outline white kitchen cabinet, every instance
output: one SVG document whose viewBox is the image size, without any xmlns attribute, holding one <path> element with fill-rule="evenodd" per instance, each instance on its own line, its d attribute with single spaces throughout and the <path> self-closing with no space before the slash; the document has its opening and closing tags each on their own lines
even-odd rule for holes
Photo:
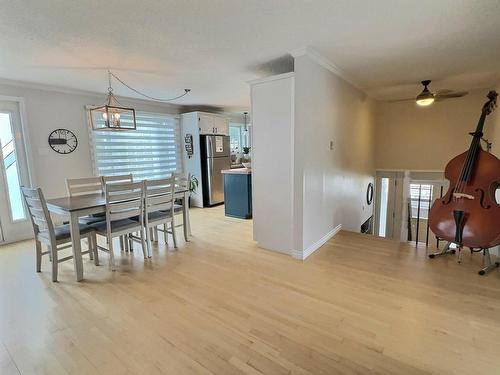
<svg viewBox="0 0 500 375">
<path fill-rule="evenodd" d="M 229 119 L 216 115 L 198 113 L 198 126 L 200 134 L 208 134 L 229 135 Z"/>
<path fill-rule="evenodd" d="M 202 134 L 214 134 L 215 126 L 215 117 L 211 115 L 202 114 L 198 114 L 198 123 L 199 133 Z"/>
<path fill-rule="evenodd" d="M 223 135 L 229 135 L 229 120 L 226 118 L 220 117 L 216 116 L 218 117 L 214 117 L 214 127 L 215 129 L 214 134 Z"/>
</svg>

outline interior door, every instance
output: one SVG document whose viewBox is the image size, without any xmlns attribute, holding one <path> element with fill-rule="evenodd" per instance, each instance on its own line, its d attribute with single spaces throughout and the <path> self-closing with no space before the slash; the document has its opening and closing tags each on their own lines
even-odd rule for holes
<svg viewBox="0 0 500 375">
<path fill-rule="evenodd" d="M 375 217 L 374 234 L 383 237 L 399 239 L 401 235 L 402 213 L 403 174 L 399 172 L 377 172 L 375 191 L 376 196 L 375 203 Z"/>
<path fill-rule="evenodd" d="M 17 241 L 28 238 L 32 236 L 32 231 L 31 224 L 24 207 L 20 186 L 25 185 L 29 185 L 29 177 L 24 138 L 21 123 L 19 107 L 18 102 L 4 101 L 0 101 L 0 147 L 1 151 L 0 170 L 0 209 L 0 244 Z"/>
</svg>

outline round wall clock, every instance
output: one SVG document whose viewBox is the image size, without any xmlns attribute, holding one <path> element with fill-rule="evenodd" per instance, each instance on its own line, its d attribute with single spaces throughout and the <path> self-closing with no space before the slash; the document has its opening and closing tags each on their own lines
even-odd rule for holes
<svg viewBox="0 0 500 375">
<path fill-rule="evenodd" d="M 77 138 L 75 134 L 69 130 L 65 129 L 56 129 L 49 135 L 48 142 L 51 148 L 56 152 L 60 154 L 68 154 L 74 151 L 78 147 L 78 142 Z"/>
</svg>

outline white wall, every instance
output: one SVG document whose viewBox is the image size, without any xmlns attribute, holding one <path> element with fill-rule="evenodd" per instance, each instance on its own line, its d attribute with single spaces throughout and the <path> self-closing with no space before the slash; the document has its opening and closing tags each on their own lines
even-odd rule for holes
<svg viewBox="0 0 500 375">
<path fill-rule="evenodd" d="M 334 232 L 340 226 L 346 230 L 359 232 L 361 224 L 372 215 L 372 206 L 366 205 L 366 190 L 369 182 L 373 182 L 374 168 L 373 158 L 374 154 L 373 144 L 374 140 L 373 102 L 363 93 L 306 54 L 295 58 L 295 127 L 294 131 L 295 143 L 294 148 L 295 172 L 295 197 L 301 200 L 302 215 L 297 217 L 296 224 L 302 227 L 302 238 L 298 238 L 297 248 L 302 249 L 306 256 Z M 333 141 L 333 150 L 330 150 L 330 141 Z"/>
<path fill-rule="evenodd" d="M 31 146 L 30 152 L 32 157 L 32 176 L 34 183 L 42 188 L 47 198 L 65 195 L 66 191 L 65 178 L 85 177 L 93 175 L 89 143 L 89 136 L 85 106 L 102 104 L 105 98 L 105 94 L 97 94 L 73 91 L 58 90 L 48 87 L 26 85 L 15 83 L 0 83 L 0 95 L 20 97 L 24 98 L 26 110 L 26 125 Z M 73 153 L 66 155 L 58 154 L 51 150 L 48 144 L 48 135 L 57 128 L 66 128 L 74 132 L 78 139 L 78 147 Z M 165 104 L 160 104 L 138 100 L 119 99 L 122 104 L 132 106 L 138 110 L 154 112 L 175 114 L 179 113 L 178 107 Z"/>
<path fill-rule="evenodd" d="M 274 250 L 286 250 L 295 257 L 303 259 L 318 248 L 341 228 L 359 232 L 362 223 L 372 215 L 373 207 L 366 204 L 366 192 L 368 184 L 374 180 L 374 132 L 373 103 L 366 95 L 320 64 L 316 58 L 306 55 L 295 56 L 295 72 L 252 83 L 252 106 L 254 150 L 253 155 L 254 235 L 260 246 Z M 330 149 L 331 140 L 335 145 Z"/>
<path fill-rule="evenodd" d="M 252 187 L 254 235 L 254 239 L 261 247 L 272 250 L 291 254 L 293 249 L 293 237 L 295 232 L 293 226 L 294 209 L 293 196 L 293 133 L 294 77 L 287 74 L 254 83 L 251 89 L 253 126 L 251 127 L 253 143 L 252 162 Z"/>
</svg>

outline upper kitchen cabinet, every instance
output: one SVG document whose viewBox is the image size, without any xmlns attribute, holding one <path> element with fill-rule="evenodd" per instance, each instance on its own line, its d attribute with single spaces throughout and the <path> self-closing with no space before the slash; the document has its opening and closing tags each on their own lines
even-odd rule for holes
<svg viewBox="0 0 500 375">
<path fill-rule="evenodd" d="M 198 126 L 200 134 L 208 134 L 229 135 L 229 119 L 221 116 L 212 114 L 204 113 L 198 113 Z"/>
<path fill-rule="evenodd" d="M 215 125 L 215 134 L 224 135 L 229 135 L 229 119 L 222 117 L 218 116 L 214 117 L 215 122 L 214 127 Z"/>
</svg>

